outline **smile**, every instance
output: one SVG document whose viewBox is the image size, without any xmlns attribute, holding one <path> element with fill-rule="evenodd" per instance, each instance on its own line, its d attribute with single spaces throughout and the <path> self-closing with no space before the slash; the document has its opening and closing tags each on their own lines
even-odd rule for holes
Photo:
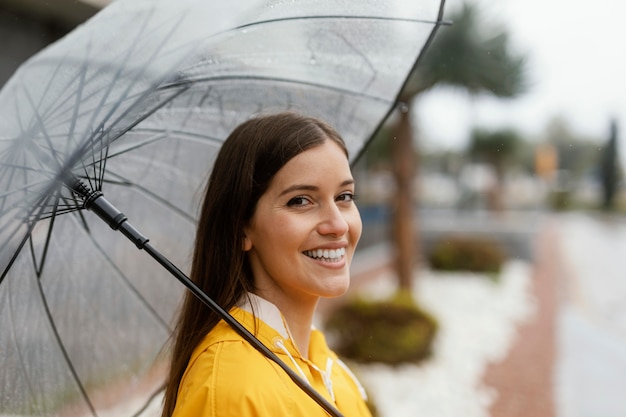
<svg viewBox="0 0 626 417">
<path fill-rule="evenodd" d="M 307 256 L 311 258 L 325 261 L 330 262 L 336 262 L 340 260 L 345 256 L 346 250 L 345 248 L 340 248 L 338 249 L 325 249 L 309 250 L 302 252 Z"/>
</svg>

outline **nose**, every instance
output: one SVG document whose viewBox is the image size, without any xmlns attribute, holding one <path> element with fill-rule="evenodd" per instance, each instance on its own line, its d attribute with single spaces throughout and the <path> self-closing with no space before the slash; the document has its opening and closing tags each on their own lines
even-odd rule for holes
<svg viewBox="0 0 626 417">
<path fill-rule="evenodd" d="M 318 230 L 320 234 L 324 235 L 343 236 L 349 231 L 349 224 L 346 217 L 346 213 L 334 203 L 327 205 L 322 211 L 322 216 L 318 225 Z"/>
</svg>

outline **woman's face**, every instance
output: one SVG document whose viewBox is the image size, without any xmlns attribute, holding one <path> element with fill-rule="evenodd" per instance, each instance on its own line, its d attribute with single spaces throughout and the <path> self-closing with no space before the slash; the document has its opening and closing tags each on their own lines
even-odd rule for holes
<svg viewBox="0 0 626 417">
<path fill-rule="evenodd" d="M 260 295 L 272 301 L 285 297 L 292 301 L 316 301 L 320 297 L 330 297 L 342 295 L 349 287 L 349 266 L 362 230 L 361 218 L 353 200 L 355 186 L 347 158 L 339 146 L 331 140 L 326 140 L 323 144 L 303 152 L 292 159 L 277 172 L 266 191 L 259 200 L 250 223 L 245 231 L 244 249 L 248 251 L 256 288 Z"/>
</svg>

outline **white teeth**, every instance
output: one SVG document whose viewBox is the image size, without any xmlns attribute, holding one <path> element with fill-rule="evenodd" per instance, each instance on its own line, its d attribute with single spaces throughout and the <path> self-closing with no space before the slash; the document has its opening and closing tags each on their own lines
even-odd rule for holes
<svg viewBox="0 0 626 417">
<path fill-rule="evenodd" d="M 304 254 L 310 257 L 314 258 L 330 260 L 337 260 L 343 257 L 346 252 L 345 248 L 340 248 L 338 249 L 321 249 L 305 251 Z"/>
</svg>

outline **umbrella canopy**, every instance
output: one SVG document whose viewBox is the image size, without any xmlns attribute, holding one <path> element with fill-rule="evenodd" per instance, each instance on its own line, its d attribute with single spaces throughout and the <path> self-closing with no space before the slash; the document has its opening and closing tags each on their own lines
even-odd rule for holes
<svg viewBox="0 0 626 417">
<path fill-rule="evenodd" d="M 399 91 L 441 19 L 443 1 L 329 1 L 297 0 L 208 2 L 196 0 L 117 0 L 75 31 L 23 64 L 0 92 L 0 365 L 0 415 L 104 415 L 107 411 L 130 415 L 139 412 L 163 381 L 164 347 L 183 289 L 169 274 L 87 211 L 66 178 L 79 178 L 90 190 L 103 192 L 180 270 L 188 270 L 200 194 L 221 143 L 237 124 L 259 113 L 293 110 L 325 119 L 342 134 L 354 159 L 393 108 Z"/>
</svg>

